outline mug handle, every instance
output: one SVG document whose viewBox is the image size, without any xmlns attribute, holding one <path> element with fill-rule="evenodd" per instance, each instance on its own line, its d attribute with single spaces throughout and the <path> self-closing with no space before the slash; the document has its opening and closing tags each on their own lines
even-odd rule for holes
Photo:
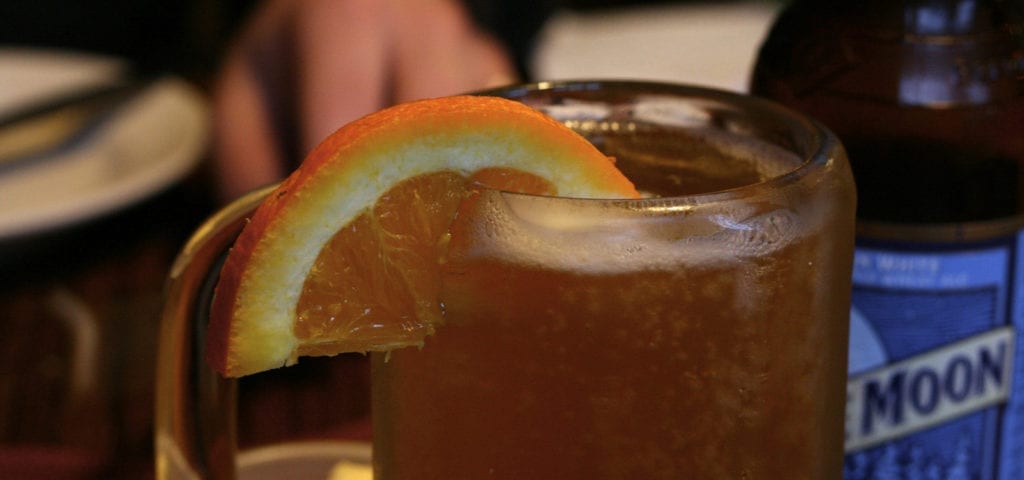
<svg viewBox="0 0 1024 480">
<path fill-rule="evenodd" d="M 237 381 L 219 376 L 205 361 L 205 330 L 209 314 L 209 305 L 221 267 L 228 250 L 256 207 L 276 185 L 272 185 L 243 196 L 214 214 L 196 230 L 173 263 L 165 289 L 165 302 L 160 325 L 155 392 L 155 470 L 157 480 L 204 479 L 234 479 L 237 475 L 235 460 L 237 452 L 236 413 Z"/>
</svg>

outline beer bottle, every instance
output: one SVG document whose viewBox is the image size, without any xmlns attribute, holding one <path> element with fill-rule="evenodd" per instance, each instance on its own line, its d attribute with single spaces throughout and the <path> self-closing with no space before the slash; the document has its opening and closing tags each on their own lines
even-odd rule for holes
<svg viewBox="0 0 1024 480">
<path fill-rule="evenodd" d="M 848 151 L 858 189 L 858 233 L 852 308 L 844 474 L 847 479 L 959 478 L 1004 480 L 1024 479 L 1024 27 L 1022 1 L 938 0 L 794 0 L 780 13 L 762 46 L 752 75 L 751 92 L 782 102 L 823 122 L 837 133 Z"/>
</svg>

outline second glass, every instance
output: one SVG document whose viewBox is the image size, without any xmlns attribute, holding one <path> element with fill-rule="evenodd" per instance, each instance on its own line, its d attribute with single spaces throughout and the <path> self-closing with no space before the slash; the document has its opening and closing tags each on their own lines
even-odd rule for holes
<svg viewBox="0 0 1024 480">
<path fill-rule="evenodd" d="M 845 155 L 836 138 L 814 121 L 759 99 L 686 86 L 625 82 L 570 82 L 522 86 L 483 94 L 506 96 L 541 109 L 583 134 L 609 155 L 649 198 L 637 200 L 588 200 L 542 197 L 487 191 L 472 211 L 456 220 L 443 271 L 444 323 L 422 348 L 372 355 L 373 472 L 377 480 L 413 478 L 577 478 L 596 479 L 839 478 L 841 474 L 847 337 L 855 194 Z M 192 398 L 179 404 L 212 406 L 158 411 L 158 461 L 174 454 L 180 470 L 209 475 L 235 468 L 189 455 L 232 440 L 233 397 L 215 393 L 231 390 L 224 380 L 183 382 L 182 351 L 195 349 L 180 309 L 172 306 L 165 324 L 159 381 L 169 398 Z M 207 435 L 176 434 L 198 423 Z M 225 222 L 214 221 L 202 238 Z"/>
</svg>

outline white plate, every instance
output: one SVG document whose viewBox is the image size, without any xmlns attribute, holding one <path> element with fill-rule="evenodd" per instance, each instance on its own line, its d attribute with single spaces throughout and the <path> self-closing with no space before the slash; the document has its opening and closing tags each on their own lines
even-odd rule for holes
<svg viewBox="0 0 1024 480">
<path fill-rule="evenodd" d="M 116 58 L 83 52 L 73 52 L 58 50 L 7 47 L 0 49 L 0 115 L 59 95 L 93 87 L 111 84 L 121 78 L 128 70 L 128 64 Z"/>
<path fill-rule="evenodd" d="M 370 443 L 339 441 L 312 441 L 280 444 L 262 447 L 240 453 L 238 460 L 238 478 L 244 480 L 360 480 L 372 478 L 371 455 Z"/>
<path fill-rule="evenodd" d="M 81 222 L 134 204 L 178 181 L 195 167 L 205 150 L 209 134 L 209 113 L 205 100 L 198 90 L 183 80 L 168 77 L 148 87 L 138 96 L 122 107 L 87 138 L 47 158 L 0 172 L 0 240 L 39 233 Z M 120 74 L 120 64 L 108 59 L 70 54 L 65 57 L 55 53 L 29 58 L 24 54 L 12 61 L 0 50 L 0 89 L 18 77 L 17 98 L 9 97 L 0 106 L 8 107 L 25 103 L 25 97 L 38 100 L 45 90 L 51 95 L 108 81 Z M 43 77 L 47 74 L 52 76 L 46 88 L 31 85 L 33 76 Z M 23 69 L 13 73 L 8 66 L 13 62 Z M 76 71 L 61 75 L 62 67 Z"/>
</svg>

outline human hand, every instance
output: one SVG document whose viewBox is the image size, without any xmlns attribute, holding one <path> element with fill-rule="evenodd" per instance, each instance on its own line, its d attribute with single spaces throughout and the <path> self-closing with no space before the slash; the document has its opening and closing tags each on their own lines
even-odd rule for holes
<svg viewBox="0 0 1024 480">
<path fill-rule="evenodd" d="M 515 70 L 505 51 L 495 40 L 477 28 L 456 0 L 270 0 L 258 10 L 229 52 L 214 91 L 215 127 L 214 163 L 220 197 L 230 200 L 252 189 L 282 179 L 313 146 L 343 124 L 391 104 L 421 98 L 449 95 L 509 83 L 515 79 Z"/>
</svg>

